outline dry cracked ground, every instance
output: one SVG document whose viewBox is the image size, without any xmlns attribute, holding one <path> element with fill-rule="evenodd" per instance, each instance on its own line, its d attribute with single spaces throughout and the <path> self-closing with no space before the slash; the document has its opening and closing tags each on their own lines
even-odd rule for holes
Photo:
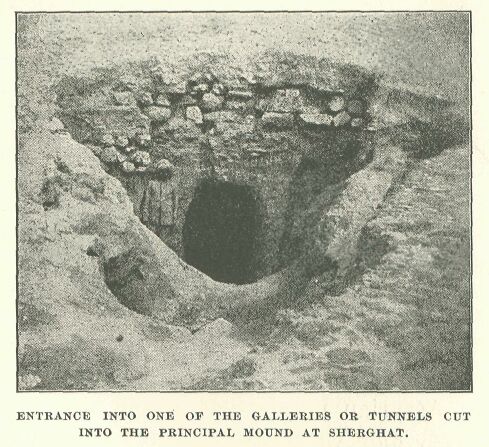
<svg viewBox="0 0 489 447">
<path fill-rule="evenodd" d="M 394 390 L 399 389 L 466 390 L 471 387 L 470 312 L 470 145 L 469 138 L 466 17 L 450 15 L 307 15 L 262 17 L 228 15 L 162 16 L 121 15 L 51 15 L 21 15 L 18 25 L 18 273 L 19 388 L 23 390 L 199 390 Z M 430 100 L 380 105 L 386 120 L 408 115 L 430 117 L 377 131 L 371 157 L 338 185 L 313 196 L 297 220 L 308 251 L 286 267 L 253 283 L 238 286 L 216 282 L 184 261 L 135 216 L 132 203 L 121 182 L 109 174 L 88 146 L 74 140 L 55 117 L 59 112 L 54 88 L 65 75 L 75 75 L 114 66 L 130 66 L 140 60 L 156 60 L 161 64 L 178 64 L 195 54 L 228 58 L 233 71 L 246 73 L 255 54 L 267 52 L 271 46 L 287 52 L 285 57 L 294 68 L 306 57 L 327 57 L 339 63 L 354 63 L 381 74 L 383 85 L 427 95 Z M 133 247 L 140 267 L 129 291 L 142 300 L 152 299 L 149 311 L 136 313 L 124 306 L 108 285 L 106 263 Z M 425 110 L 426 104 L 442 104 L 440 96 L 446 97 L 440 114 Z M 181 308 L 200 309 L 197 318 L 182 316 Z"/>
</svg>

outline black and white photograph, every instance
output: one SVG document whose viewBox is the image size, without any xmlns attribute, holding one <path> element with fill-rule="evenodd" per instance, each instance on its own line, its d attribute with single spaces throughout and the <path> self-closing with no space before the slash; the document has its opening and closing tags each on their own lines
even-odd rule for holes
<svg viewBox="0 0 489 447">
<path fill-rule="evenodd" d="M 17 391 L 254 392 L 472 392 L 472 204 L 471 17 L 470 11 L 274 11 L 60 12 L 16 12 Z"/>
</svg>

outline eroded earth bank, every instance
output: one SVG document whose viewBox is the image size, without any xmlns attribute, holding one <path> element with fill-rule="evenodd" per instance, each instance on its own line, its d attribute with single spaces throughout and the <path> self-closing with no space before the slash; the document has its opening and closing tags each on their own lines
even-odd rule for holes
<svg viewBox="0 0 489 447">
<path fill-rule="evenodd" d="M 177 59 L 150 57 L 86 68 L 54 76 L 38 110 L 29 110 L 30 93 L 26 66 L 20 61 L 18 156 L 19 389 L 120 389 L 143 390 L 190 389 L 363 389 L 467 389 L 470 385 L 470 122 L 453 100 L 391 84 L 382 74 L 324 57 L 267 49 L 247 58 L 222 52 L 201 52 Z"/>
</svg>

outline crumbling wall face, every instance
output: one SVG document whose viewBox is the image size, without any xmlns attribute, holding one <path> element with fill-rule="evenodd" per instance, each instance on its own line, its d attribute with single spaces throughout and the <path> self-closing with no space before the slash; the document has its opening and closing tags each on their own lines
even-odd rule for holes
<svg viewBox="0 0 489 447">
<path fill-rule="evenodd" d="M 370 133 L 372 120 L 368 112 L 368 98 L 360 96 L 358 85 L 366 82 L 367 74 L 351 80 L 345 77 L 349 91 L 345 91 L 338 82 L 331 82 L 330 87 L 317 83 L 309 76 L 293 78 L 255 75 L 230 77 L 214 75 L 212 66 L 207 66 L 195 73 L 189 73 L 177 80 L 165 77 L 154 68 L 148 72 L 106 71 L 89 78 L 64 79 L 58 86 L 59 116 L 74 138 L 89 146 L 110 173 L 122 182 L 133 202 L 135 212 L 143 223 L 183 257 L 182 234 L 186 213 L 201 180 L 208 179 L 252 186 L 263 206 L 264 232 L 256 262 L 259 277 L 272 273 L 280 267 L 280 254 L 284 231 L 291 225 L 296 206 L 291 203 L 291 179 L 305 158 L 315 160 L 323 166 L 337 166 L 358 157 L 358 151 L 349 150 Z M 339 178 L 330 168 L 322 170 L 325 178 L 321 183 L 335 183 Z"/>
</svg>

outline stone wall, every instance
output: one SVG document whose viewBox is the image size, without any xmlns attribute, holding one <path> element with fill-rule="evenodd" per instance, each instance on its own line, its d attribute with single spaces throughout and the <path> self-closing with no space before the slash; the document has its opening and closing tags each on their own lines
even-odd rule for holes
<svg viewBox="0 0 489 447">
<path fill-rule="evenodd" d="M 305 211 L 318 195 L 327 191 L 333 196 L 339 192 L 338 185 L 370 161 L 376 132 L 388 114 L 379 112 L 378 84 L 372 75 L 355 67 L 334 65 L 323 59 L 308 58 L 299 62 L 289 56 L 258 60 L 253 71 L 230 69 L 220 60 L 191 61 L 179 72 L 152 62 L 100 71 L 86 77 L 66 78 L 56 87 L 60 118 L 74 138 L 90 147 L 108 172 L 120 180 L 127 190 L 139 219 L 185 260 L 182 237 L 186 213 L 200 183 L 209 180 L 252 187 L 262 209 L 259 239 L 253 261 L 255 268 L 251 281 L 277 271 L 299 256 L 304 245 L 302 229 Z"/>
</svg>

